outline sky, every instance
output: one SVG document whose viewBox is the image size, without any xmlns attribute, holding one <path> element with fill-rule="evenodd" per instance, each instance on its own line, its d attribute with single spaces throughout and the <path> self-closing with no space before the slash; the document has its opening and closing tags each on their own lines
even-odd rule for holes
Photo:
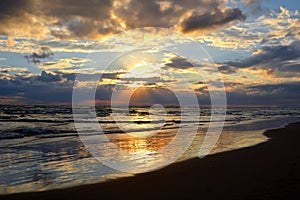
<svg viewBox="0 0 300 200">
<path fill-rule="evenodd" d="M 95 100 L 97 104 L 109 104 L 113 97 L 116 104 L 122 104 L 129 99 L 132 105 L 165 104 L 178 104 L 178 96 L 184 97 L 186 105 L 190 103 L 189 98 L 197 97 L 199 104 L 208 105 L 212 93 L 225 89 L 228 105 L 271 106 L 300 106 L 300 3 L 296 0 L 155 0 L 148 1 L 134 0 L 95 0 L 91 1 L 69 0 L 0 0 L 0 104 L 71 104 L 74 87 L 82 91 L 77 103 L 89 103 L 91 99 L 86 97 L 88 89 L 95 88 Z"/>
</svg>

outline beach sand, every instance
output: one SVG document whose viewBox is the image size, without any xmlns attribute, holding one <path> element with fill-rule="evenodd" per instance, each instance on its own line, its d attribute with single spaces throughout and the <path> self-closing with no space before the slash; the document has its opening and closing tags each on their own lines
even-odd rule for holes
<svg viewBox="0 0 300 200">
<path fill-rule="evenodd" d="M 270 138 L 268 141 L 251 147 L 210 155 L 202 159 L 196 158 L 173 164 L 157 171 L 141 174 L 131 177 L 122 178 L 102 183 L 81 186 L 70 188 L 39 192 L 22 193 L 3 196 L 0 196 L 1 200 L 8 199 L 79 199 L 83 200 L 90 199 L 300 199 L 300 123 L 293 123 L 284 128 L 267 131 L 263 134 Z"/>
</svg>

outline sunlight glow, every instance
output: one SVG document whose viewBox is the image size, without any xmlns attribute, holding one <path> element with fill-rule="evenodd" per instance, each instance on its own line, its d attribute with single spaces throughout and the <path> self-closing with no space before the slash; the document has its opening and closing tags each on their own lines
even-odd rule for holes
<svg viewBox="0 0 300 200">
<path fill-rule="evenodd" d="M 145 78 L 160 77 L 160 69 L 161 67 L 157 64 L 155 65 L 151 63 L 148 63 L 144 61 L 137 63 L 130 69 L 128 73 L 123 76 L 125 78 Z"/>
</svg>

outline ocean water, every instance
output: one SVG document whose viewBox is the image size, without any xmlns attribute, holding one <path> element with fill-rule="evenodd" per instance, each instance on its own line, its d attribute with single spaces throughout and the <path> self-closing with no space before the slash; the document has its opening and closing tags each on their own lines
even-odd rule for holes
<svg viewBox="0 0 300 200">
<path fill-rule="evenodd" d="M 120 172 L 104 165 L 95 158 L 81 140 L 74 125 L 71 106 L 36 106 L 0 105 L 0 194 L 4 194 L 31 191 L 38 191 L 104 181 L 125 176 L 132 176 L 133 174 Z M 188 108 L 183 108 L 188 120 L 182 121 L 182 109 L 175 107 L 166 107 L 163 112 L 149 111 L 148 107 L 130 107 L 130 113 L 125 113 L 126 109 L 121 107 L 117 109 L 118 124 L 114 119 L 110 108 L 98 106 L 96 110 L 97 121 L 108 139 L 113 143 L 126 152 L 130 152 L 135 157 L 123 155 L 114 155 L 107 142 L 99 142 L 98 147 L 104 155 L 112 156 L 115 162 L 126 160 L 146 169 L 152 164 L 162 162 L 173 153 L 179 151 L 180 146 L 173 145 L 162 155 L 157 151 L 170 143 L 179 129 L 183 127 L 187 130 L 191 127 L 199 126 L 192 144 L 178 160 L 179 161 L 198 156 L 198 153 L 209 125 L 215 122 L 210 120 L 211 112 L 209 108 L 200 108 L 200 118 L 195 117 L 195 110 Z M 266 137 L 262 134 L 265 130 L 280 127 L 291 122 L 300 121 L 300 109 L 296 108 L 268 107 L 236 107 L 227 109 L 225 125 L 222 133 L 211 154 L 254 145 L 266 141 Z M 100 133 L 89 129 L 88 125 L 82 130 L 92 137 Z M 190 139 L 190 133 L 186 132 L 186 139 Z M 82 124 L 88 124 L 85 120 L 83 117 Z M 147 137 L 150 133 L 151 137 Z"/>
</svg>

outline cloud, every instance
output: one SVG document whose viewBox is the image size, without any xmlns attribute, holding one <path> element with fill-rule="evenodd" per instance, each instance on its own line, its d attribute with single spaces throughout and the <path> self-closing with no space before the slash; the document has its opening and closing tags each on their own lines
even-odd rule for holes
<svg viewBox="0 0 300 200">
<path fill-rule="evenodd" d="M 148 87 L 143 88 L 141 87 L 134 91 L 134 92 L 130 99 L 130 105 L 152 105 L 156 104 L 169 105 L 179 105 L 177 98 L 173 92 L 165 88 L 146 88 Z"/>
<path fill-rule="evenodd" d="M 166 63 L 164 69 L 167 69 L 168 67 L 172 68 L 181 69 L 189 69 L 194 67 L 193 64 L 192 64 L 188 61 L 187 60 L 187 59 L 181 57 L 175 56 L 176 57 L 172 57 L 169 61 L 169 62 Z"/>
<path fill-rule="evenodd" d="M 52 73 L 43 71 L 40 75 L 26 74 L 28 75 L 9 75 L 9 77 L 5 76 L 0 76 L 0 98 L 5 97 L 5 101 L 1 101 L 0 103 L 16 103 L 31 104 L 40 103 L 44 104 L 61 103 L 66 103 L 70 104 L 72 101 L 72 94 L 74 82 L 77 74 Z M 105 84 L 107 85 L 101 85 L 97 87 L 96 94 L 96 100 L 109 100 L 113 89 L 114 85 Z M 103 74 L 103 78 L 113 78 L 118 75 L 111 73 L 106 73 L 108 74 Z M 87 80 L 90 78 L 99 77 L 99 75 L 91 75 Z M 86 90 L 83 86 L 83 91 Z"/>
<path fill-rule="evenodd" d="M 43 37 L 48 36 L 53 33 L 53 35 L 61 38 L 65 37 L 65 39 L 86 37 L 95 38 L 99 31 L 100 27 L 104 27 L 112 32 L 115 27 L 109 26 L 112 20 L 110 14 L 113 1 L 109 0 L 96 0 L 88 3 L 78 0 L 72 0 L 74 1 L 66 0 L 67 1 L 55 0 L 52 1 L 48 0 L 30 0 L 26 1 L 14 0 L 9 1 L 5 0 L 0 3 L 0 34 L 7 35 L 21 35 L 31 37 Z"/>
<path fill-rule="evenodd" d="M 268 74 L 276 73 L 277 76 L 285 76 L 289 73 L 293 73 L 293 76 L 295 76 L 295 73 L 300 73 L 299 69 L 300 63 L 300 41 L 295 41 L 289 45 L 265 46 L 256 51 L 253 55 L 245 59 L 241 60 L 227 62 L 223 67 L 225 69 L 233 69 L 233 73 L 235 69 L 252 68 L 250 69 L 254 70 L 260 69 L 267 70 Z"/>
<path fill-rule="evenodd" d="M 18 0 L 2 0 L 0 3 L 0 34 L 5 35 L 11 35 L 15 36 L 17 35 L 28 36 L 32 36 L 39 37 L 45 35 L 47 31 L 47 27 L 44 24 L 45 19 L 39 19 L 36 13 L 36 7 L 37 1 L 31 0 L 26 1 Z"/>
<path fill-rule="evenodd" d="M 48 58 L 54 55 L 52 51 L 51 52 L 50 48 L 46 47 L 41 47 L 41 48 L 29 55 L 27 55 L 24 57 L 28 60 L 27 61 L 32 63 L 37 64 L 41 62 L 41 58 L 42 59 Z"/>
<path fill-rule="evenodd" d="M 75 75 L 80 75 L 77 78 L 78 81 L 82 83 L 86 82 L 95 81 L 102 81 L 104 79 L 119 79 L 119 75 L 124 73 L 122 72 L 108 72 L 104 73 L 98 73 L 88 74 L 78 73 Z M 64 77 L 67 74 L 63 74 Z M 72 80 L 75 80 L 75 76 L 74 79 Z"/>
<path fill-rule="evenodd" d="M 300 39 L 300 24 L 299 13 L 297 10 L 293 11 L 280 7 L 280 9 L 272 11 L 272 13 L 268 14 L 264 13 L 264 15 L 259 17 L 253 18 L 253 17 L 243 23 L 239 23 L 217 32 L 213 32 L 206 35 L 198 36 L 198 41 L 205 44 L 210 46 L 219 47 L 223 49 L 234 49 L 243 50 L 251 52 L 256 49 L 262 46 L 279 45 L 288 45 L 291 43 Z"/>
<path fill-rule="evenodd" d="M 55 103 L 66 103 L 70 104 L 72 100 L 72 94 L 74 82 L 76 74 L 52 73 L 43 71 L 40 75 L 35 75 L 31 74 L 23 75 L 11 74 L 8 78 L 4 76 L 0 76 L 0 96 L 2 100 L 1 103 L 25 103 L 29 104 L 40 103 L 48 104 Z M 228 102 L 231 105 L 287 105 L 299 105 L 300 95 L 300 82 L 293 82 L 273 84 L 246 85 L 242 83 L 234 81 L 225 81 L 224 83 L 226 87 Z M 177 100 L 172 91 L 162 87 L 141 87 L 135 91 L 130 103 L 135 105 L 148 104 L 176 104 Z M 112 93 L 115 87 L 123 87 L 125 90 L 127 86 L 111 84 L 102 84 L 97 87 L 96 94 L 96 100 L 100 102 L 109 102 Z M 199 81 L 199 86 L 196 90 L 198 97 L 199 104 L 210 104 L 210 99 L 209 94 L 205 83 Z M 109 73 L 105 73 L 102 78 L 116 79 L 119 74 Z M 91 75 L 82 82 L 99 77 L 99 75 Z M 181 93 L 188 99 L 189 93 Z M 82 95 L 82 101 L 87 97 Z M 82 87 L 83 94 L 86 88 Z"/>
<path fill-rule="evenodd" d="M 237 72 L 237 70 L 235 69 L 236 68 L 228 65 L 224 65 L 219 67 L 218 68 L 218 69 L 221 73 L 226 74 L 233 74 Z"/>
<path fill-rule="evenodd" d="M 147 27 L 161 27 L 182 30 L 187 33 L 193 31 L 207 29 L 213 27 L 223 27 L 231 22 L 244 19 L 244 14 L 237 8 L 229 8 L 226 4 L 226 0 L 196 0 L 192 1 L 172 0 L 168 1 L 156 0 L 150 1 L 130 0 L 126 1 L 110 0 L 98 0 L 87 2 L 79 0 L 68 0 L 64 1 L 58 0 L 32 0 L 26 1 L 15 0 L 13 1 L 3 0 L 0 6 L 0 34 L 6 35 L 35 37 L 39 38 L 52 36 L 62 39 L 76 39 L 80 38 L 99 39 L 129 29 Z M 191 12 L 194 15 L 190 16 Z"/>
<path fill-rule="evenodd" d="M 279 105 L 284 106 L 282 105 L 300 106 L 300 82 L 294 82 L 274 84 L 263 84 L 259 85 L 251 86 L 244 85 L 236 82 L 225 82 L 226 89 L 226 93 L 227 101 L 228 105 L 263 105 L 267 106 L 274 105 Z M 200 104 L 210 104 L 210 99 L 209 92 L 205 84 L 195 90 L 198 95 L 198 100 Z"/>
<path fill-rule="evenodd" d="M 137 78 L 131 77 L 133 78 L 121 78 L 119 79 L 119 83 L 121 83 L 123 85 L 129 85 L 133 83 L 142 83 L 142 85 L 146 85 L 150 86 L 150 85 L 154 86 L 158 84 L 163 83 L 173 82 L 173 80 L 165 80 L 160 77 L 155 77 L 141 78 Z"/>
<path fill-rule="evenodd" d="M 104 19 L 109 17 L 110 16 L 110 12 L 113 2 L 112 0 L 95 0 L 91 2 L 84 2 L 80 0 L 63 0 L 65 1 L 57 0 L 41 0 L 43 1 L 39 1 L 39 5 L 40 11 L 44 12 L 42 14 L 46 16 L 54 16 L 63 21 L 67 21 L 70 19 L 72 19 L 77 16 L 80 16 L 84 18 L 97 19 Z"/>
<path fill-rule="evenodd" d="M 57 61 L 51 62 L 44 62 L 39 65 L 39 69 L 40 68 L 44 70 L 55 70 L 64 69 L 76 66 L 80 66 L 84 64 L 82 63 L 86 63 L 90 61 L 90 60 L 83 58 L 78 58 L 75 57 L 71 58 L 64 58 Z"/>
<path fill-rule="evenodd" d="M 300 82 L 289 82 L 291 83 L 270 84 L 266 84 L 254 86 L 250 86 L 250 87 L 238 90 L 235 90 L 231 92 L 227 92 L 228 103 L 234 105 L 272 105 L 284 105 L 299 106 L 300 98 Z"/>
<path fill-rule="evenodd" d="M 223 5 L 223 1 L 211 0 L 204 0 L 184 1 L 180 0 L 160 1 L 162 0 L 147 1 L 131 0 L 127 3 L 123 3 L 117 4 L 115 9 L 113 9 L 113 13 L 124 22 L 127 28 L 155 27 L 162 27 L 169 28 L 174 27 L 183 16 L 188 12 L 193 10 L 197 10 L 203 12 L 209 10 L 211 10 Z"/>
<path fill-rule="evenodd" d="M 19 67 L 5 66 L 1 66 L 0 68 L 0 72 L 3 73 L 28 73 L 28 69 L 25 67 Z"/>
<path fill-rule="evenodd" d="M 111 12 L 113 8 L 113 0 L 98 0 L 87 3 L 79 0 L 72 1 L 72 0 L 63 1 L 57 0 L 53 1 L 47 1 L 41 4 L 41 10 L 45 10 L 44 14 L 43 12 L 44 17 L 52 17 L 56 18 L 56 22 L 57 23 L 53 24 L 54 29 L 50 29 L 50 34 L 54 36 L 62 39 L 79 38 L 91 38 L 93 39 L 112 34 L 116 33 L 122 30 L 119 26 L 115 19 L 111 16 Z"/>
<path fill-rule="evenodd" d="M 48 73 L 44 71 L 42 71 L 41 75 L 39 77 L 38 76 L 36 80 L 43 82 L 55 82 L 60 81 L 62 80 L 61 76 L 56 74 Z"/>
<path fill-rule="evenodd" d="M 14 46 L 15 42 L 13 38 L 10 36 L 7 38 L 6 45 L 7 46 L 11 47 Z"/>
<path fill-rule="evenodd" d="M 182 32 L 187 33 L 196 31 L 200 31 L 200 32 L 206 29 L 215 29 L 219 27 L 223 27 L 228 24 L 234 21 L 243 21 L 247 18 L 246 17 L 240 9 L 236 8 L 233 9 L 229 8 L 224 11 L 218 10 L 220 9 L 216 9 L 212 12 L 208 12 L 202 13 L 195 12 L 181 23 L 181 28 Z"/>
<path fill-rule="evenodd" d="M 245 0 L 245 8 L 249 10 L 252 15 L 257 16 L 255 15 L 260 15 L 264 13 L 264 14 L 270 11 L 270 10 L 262 6 L 261 1 L 262 0 Z"/>
<path fill-rule="evenodd" d="M 228 75 L 227 78 L 231 74 L 244 75 L 250 78 L 242 82 L 257 83 L 266 83 L 271 81 L 274 83 L 281 83 L 285 81 L 298 81 L 299 80 L 300 73 L 299 69 L 300 65 L 300 41 L 296 41 L 288 45 L 282 45 L 264 46 L 257 50 L 250 56 L 243 59 L 240 59 L 217 64 L 220 72 Z"/>
</svg>

